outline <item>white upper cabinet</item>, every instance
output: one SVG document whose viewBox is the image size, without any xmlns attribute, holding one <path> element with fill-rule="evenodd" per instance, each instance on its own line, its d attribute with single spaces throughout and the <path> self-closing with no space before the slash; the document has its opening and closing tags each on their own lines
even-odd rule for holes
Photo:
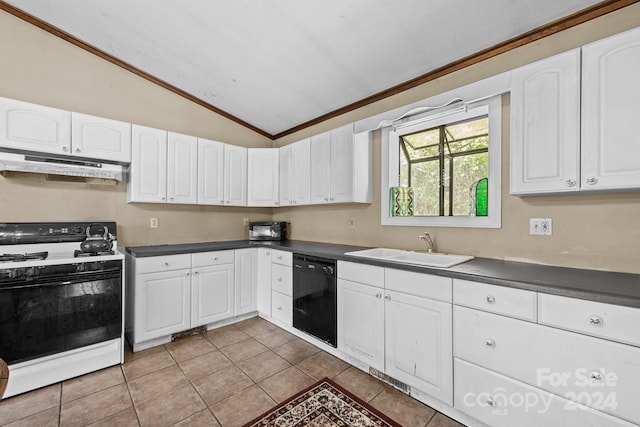
<svg viewBox="0 0 640 427">
<path fill-rule="evenodd" d="M 230 206 L 247 206 L 247 148 L 225 144 L 224 149 L 224 204 Z"/>
<path fill-rule="evenodd" d="M 310 198 L 312 204 L 320 204 L 329 202 L 331 165 L 330 166 L 331 156 L 330 151 L 331 147 L 330 138 L 330 131 L 311 137 L 310 144 L 310 161 L 311 165 L 310 170 L 310 189 L 311 193 Z"/>
<path fill-rule="evenodd" d="M 100 159 L 118 162 L 129 163 L 131 160 L 131 124 L 129 123 L 73 112 L 72 115 L 72 146 L 73 154 L 80 156 Z"/>
<path fill-rule="evenodd" d="M 247 202 L 248 206 L 279 206 L 279 150 L 272 148 L 248 148 L 248 175 Z"/>
<path fill-rule="evenodd" d="M 640 103 L 640 85 L 637 80 L 640 75 L 640 27 L 632 30 L 583 46 L 582 115 L 582 173 L 581 186 L 582 190 L 631 189 L 640 189 Z"/>
<path fill-rule="evenodd" d="M 510 146 L 511 194 L 539 194 L 557 192 L 577 191 L 579 186 L 580 136 L 580 49 L 575 49 L 516 69 L 511 72 L 511 142 Z"/>
<path fill-rule="evenodd" d="M 332 130 L 330 133 L 330 189 L 329 197 L 331 202 L 348 202 L 353 201 L 354 157 L 354 142 L 353 125 L 351 124 Z"/>
<path fill-rule="evenodd" d="M 224 143 L 200 138 L 198 138 L 198 168 L 197 203 L 205 205 L 224 205 Z"/>
<path fill-rule="evenodd" d="M 128 185 L 128 202 L 141 202 L 162 203 L 166 202 L 167 186 L 167 132 L 163 130 L 135 125 L 132 125 L 132 154 Z"/>
<path fill-rule="evenodd" d="M 0 146 L 15 149 L 60 154 L 71 154 L 71 112 L 10 99 L 0 98 Z"/>
<path fill-rule="evenodd" d="M 198 149 L 196 137 L 170 132 L 168 132 L 167 173 L 167 202 L 172 203 L 193 204 L 197 204 L 197 183 Z"/>
<path fill-rule="evenodd" d="M 280 148 L 280 177 L 279 181 L 280 195 L 280 206 L 293 205 L 304 205 L 310 203 L 310 163 L 311 157 L 310 150 L 311 144 L 310 138 Z"/>
</svg>

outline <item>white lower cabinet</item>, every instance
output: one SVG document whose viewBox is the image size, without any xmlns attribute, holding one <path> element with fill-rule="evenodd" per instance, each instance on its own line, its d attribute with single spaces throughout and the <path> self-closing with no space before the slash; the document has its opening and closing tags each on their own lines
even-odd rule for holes
<svg viewBox="0 0 640 427">
<path fill-rule="evenodd" d="M 135 343 L 141 342 L 175 333 L 190 328 L 191 284 L 190 269 L 180 269 L 182 270 L 165 271 L 143 274 L 136 276 L 135 281 L 135 314 L 134 339 Z"/>
<path fill-rule="evenodd" d="M 257 263 L 258 274 L 257 277 L 257 310 L 258 312 L 267 316 L 271 316 L 272 311 L 271 302 L 271 295 L 272 291 L 271 284 L 271 273 L 272 265 L 271 256 L 272 250 L 267 248 L 258 248 L 257 251 L 258 256 Z"/>
<path fill-rule="evenodd" d="M 192 278 L 191 327 L 201 326 L 234 316 L 234 262 L 226 264 L 194 268 Z"/>
<path fill-rule="evenodd" d="M 235 315 L 249 313 L 257 310 L 257 285 L 258 263 L 258 257 L 257 248 L 251 248 L 247 249 L 241 249 L 235 250 Z"/>
<path fill-rule="evenodd" d="M 338 350 L 449 405 L 453 404 L 452 338 L 451 279 L 423 274 L 345 262 L 338 262 Z M 369 284 L 360 283 L 339 277 L 355 278 L 356 274 L 360 277 L 369 278 Z M 432 294 L 446 301 L 428 298 Z M 370 285 L 384 283 L 384 287 Z M 421 289 L 415 286 L 421 284 Z"/>
<path fill-rule="evenodd" d="M 271 309 L 272 317 L 285 325 L 290 326 L 292 325 L 292 298 L 290 295 L 286 295 L 273 290 L 271 300 Z"/>
</svg>

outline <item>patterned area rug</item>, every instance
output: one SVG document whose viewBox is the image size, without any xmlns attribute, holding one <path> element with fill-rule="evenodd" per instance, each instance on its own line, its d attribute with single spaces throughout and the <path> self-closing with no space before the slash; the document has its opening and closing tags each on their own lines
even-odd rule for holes
<svg viewBox="0 0 640 427">
<path fill-rule="evenodd" d="M 327 378 L 324 379 L 304 390 L 273 408 L 266 413 L 247 424 L 243 427 L 275 426 L 282 427 L 300 427 L 304 426 L 323 427 L 347 427 L 356 426 L 360 427 L 377 426 L 402 427 L 397 423 L 391 420 L 361 400 Z"/>
</svg>

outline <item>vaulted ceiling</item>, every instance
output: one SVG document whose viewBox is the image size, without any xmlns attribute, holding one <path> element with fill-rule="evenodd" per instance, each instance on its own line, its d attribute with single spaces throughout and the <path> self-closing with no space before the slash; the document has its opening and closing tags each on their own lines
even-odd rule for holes
<svg viewBox="0 0 640 427">
<path fill-rule="evenodd" d="M 57 28 L 175 90 L 268 136 L 277 136 L 390 90 L 435 70 L 522 35 L 532 30 L 601 3 L 595 0 L 226 0 L 55 0 L 5 0 L 5 4 L 34 17 L 51 28 Z"/>
</svg>

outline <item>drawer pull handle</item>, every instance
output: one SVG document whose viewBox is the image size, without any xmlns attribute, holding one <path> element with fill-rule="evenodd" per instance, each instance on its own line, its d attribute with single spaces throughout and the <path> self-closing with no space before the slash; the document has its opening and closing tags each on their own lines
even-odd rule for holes
<svg viewBox="0 0 640 427">
<path fill-rule="evenodd" d="M 494 407 L 496 404 L 495 400 L 493 398 L 489 397 L 488 397 L 486 401 L 489 406 Z"/>
<path fill-rule="evenodd" d="M 491 304 L 495 303 L 495 297 L 494 297 L 490 295 L 486 297 L 486 301 Z"/>
<path fill-rule="evenodd" d="M 489 348 L 495 348 L 495 341 L 492 339 L 486 339 L 485 342 L 485 346 Z"/>
<path fill-rule="evenodd" d="M 601 317 L 597 316 L 591 316 L 590 319 L 590 324 L 592 325 L 599 326 L 603 325 L 603 320 Z"/>
<path fill-rule="evenodd" d="M 598 382 L 602 381 L 603 378 L 601 373 L 597 371 L 594 371 L 589 374 L 589 378 L 594 382 Z"/>
</svg>

